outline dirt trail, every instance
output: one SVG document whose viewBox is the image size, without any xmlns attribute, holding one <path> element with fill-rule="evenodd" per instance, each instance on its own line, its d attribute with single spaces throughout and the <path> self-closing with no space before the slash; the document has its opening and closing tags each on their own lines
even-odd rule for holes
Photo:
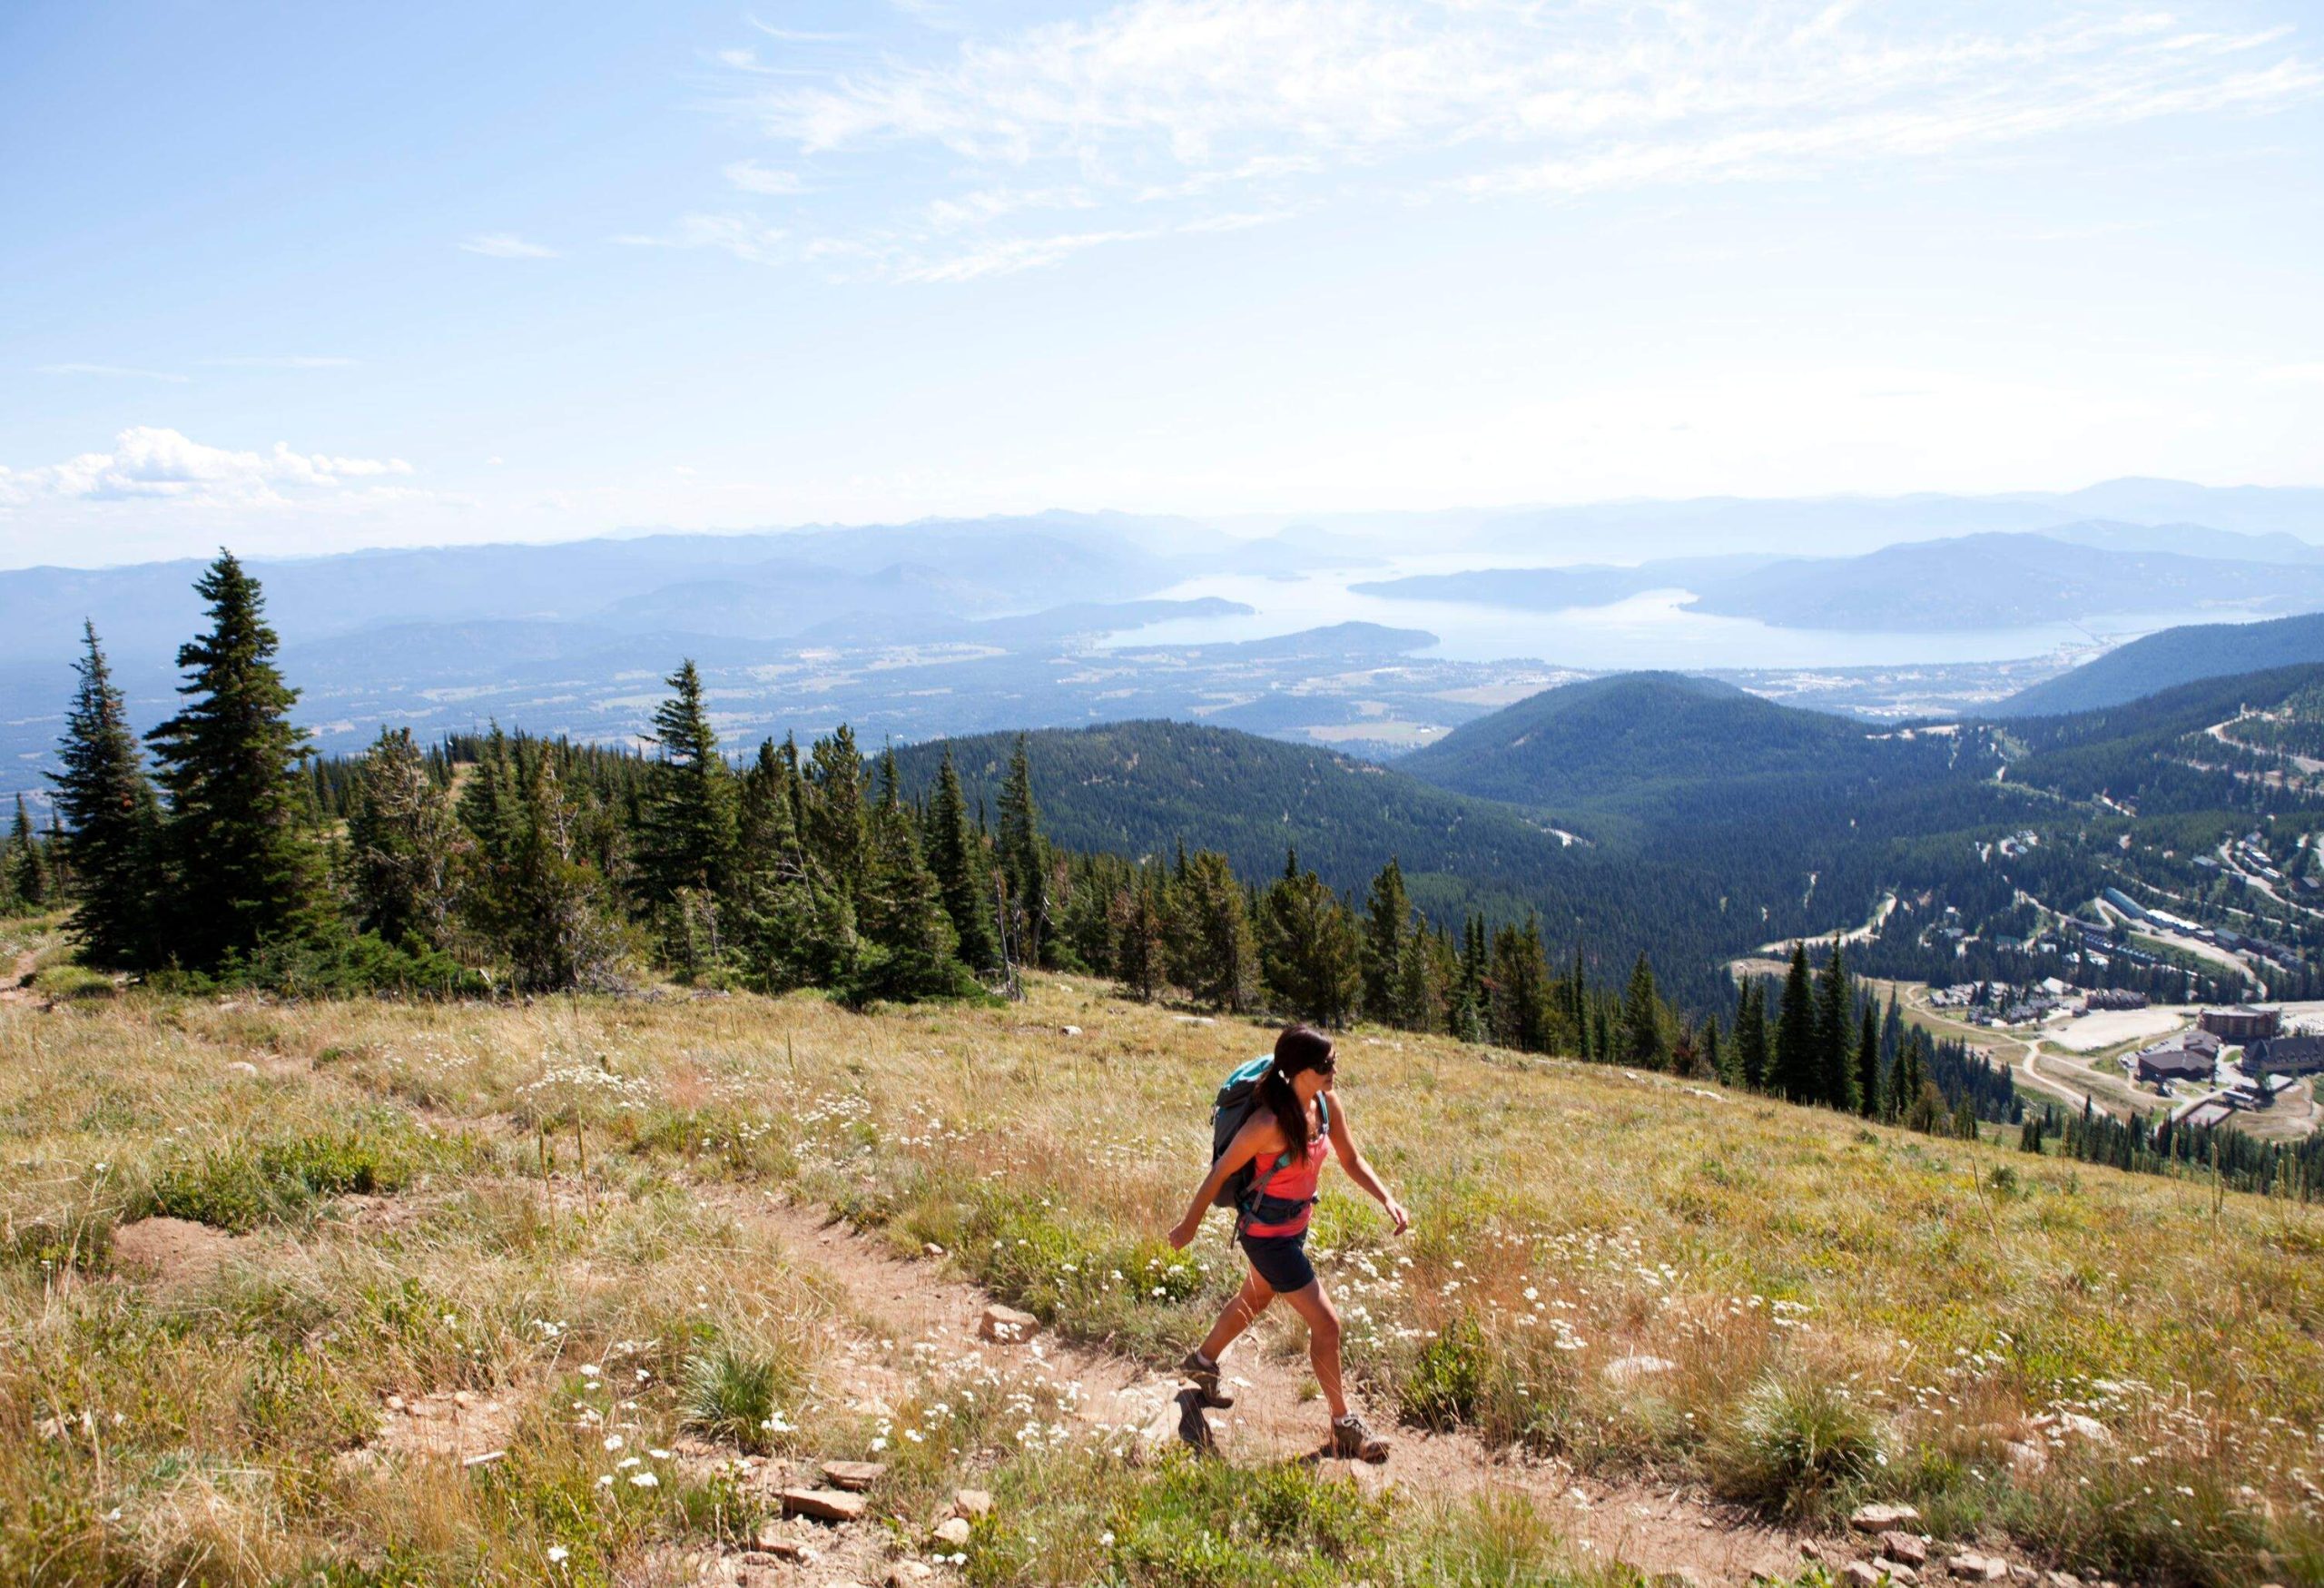
<svg viewBox="0 0 2324 1588">
<path fill-rule="evenodd" d="M 34 975 L 38 956 L 38 950 L 27 949 L 15 956 L 5 980 L 0 980 L 0 1002 L 30 1002 L 34 997 L 30 985 Z"/>
<path fill-rule="evenodd" d="M 1797 1536 L 1679 1490 L 1606 1484 L 1577 1475 L 1561 1464 L 1491 1451 L 1468 1435 L 1433 1435 L 1397 1425 L 1390 1407 L 1362 1407 L 1394 1445 L 1384 1466 L 1326 1460 L 1323 1453 L 1325 1415 L 1321 1401 L 1301 1402 L 1296 1388 L 1308 1375 L 1303 1351 L 1290 1357 L 1294 1330 L 1272 1313 L 1226 1355 L 1226 1372 L 1235 1407 L 1209 1413 L 1220 1454 L 1237 1465 L 1316 1459 L 1365 1488 L 1428 1500 L 1454 1500 L 1498 1491 L 1525 1493 L 1557 1516 L 1575 1548 L 1600 1559 L 1621 1559 L 1650 1576 L 1686 1571 L 1706 1584 L 1747 1584 L 1756 1573 L 1788 1577 L 1800 1563 Z M 773 1234 L 806 1265 L 823 1273 L 861 1323 L 893 1343 L 894 1357 L 908 1360 L 912 1345 L 926 1341 L 948 1359 L 973 1352 L 996 1368 L 1078 1386 L 1075 1414 L 1087 1425 L 1176 1427 L 1182 1381 L 1102 1348 L 1066 1344 L 1045 1333 L 1024 1345 L 997 1345 L 977 1338 L 979 1317 L 994 1299 L 980 1287 L 945 1276 L 938 1261 L 902 1258 L 881 1240 L 830 1220 L 821 1209 L 769 1197 L 730 1200 L 735 1213 Z M 894 1402 L 910 1377 L 868 1358 L 858 1360 L 859 1392 Z M 1837 1559 L 1846 1544 L 1827 1539 Z"/>
</svg>

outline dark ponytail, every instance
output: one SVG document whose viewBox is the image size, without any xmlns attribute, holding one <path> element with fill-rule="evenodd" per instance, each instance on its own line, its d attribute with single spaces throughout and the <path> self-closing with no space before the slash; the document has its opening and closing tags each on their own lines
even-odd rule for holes
<svg viewBox="0 0 2324 1588">
<path fill-rule="evenodd" d="M 1305 1024 L 1293 1024 L 1280 1033 L 1275 1046 L 1274 1063 L 1260 1082 L 1259 1098 L 1274 1115 L 1285 1137 L 1286 1149 L 1295 1161 L 1304 1158 L 1309 1148 L 1309 1118 L 1292 1084 L 1292 1076 L 1326 1065 L 1331 1060 L 1334 1048 L 1329 1038 Z"/>
</svg>

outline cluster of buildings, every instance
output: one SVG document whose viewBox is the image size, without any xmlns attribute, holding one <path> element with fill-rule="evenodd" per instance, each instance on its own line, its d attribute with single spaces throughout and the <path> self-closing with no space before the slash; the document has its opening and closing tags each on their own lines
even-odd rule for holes
<svg viewBox="0 0 2324 1588">
<path fill-rule="evenodd" d="M 2195 1026 L 2142 1049 L 2126 1061 L 2137 1081 L 2154 1085 L 2162 1095 L 2169 1096 L 2174 1084 L 2216 1085 L 2221 1079 L 2221 1058 L 2229 1044 L 2241 1044 L 2240 1063 L 2226 1073 L 2224 1088 L 2191 1097 L 2172 1110 L 2171 1120 L 2197 1126 L 2218 1124 L 2238 1110 L 2267 1109 L 2301 1076 L 2324 1073 L 2324 1034 L 2283 1031 L 2280 1009 L 2246 1006 L 2201 1010 Z"/>
</svg>

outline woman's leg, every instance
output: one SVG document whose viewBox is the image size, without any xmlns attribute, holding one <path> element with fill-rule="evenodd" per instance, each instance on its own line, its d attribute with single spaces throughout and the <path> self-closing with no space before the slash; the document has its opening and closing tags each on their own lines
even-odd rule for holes
<svg viewBox="0 0 2324 1588">
<path fill-rule="evenodd" d="M 1276 1294 L 1255 1270 L 1250 1271 L 1239 1294 L 1227 1305 L 1197 1350 L 1202 1357 L 1214 1365 L 1219 1361 L 1225 1349 L 1270 1305 Z"/>
<path fill-rule="evenodd" d="M 1343 1390 L 1341 1366 L 1341 1327 L 1338 1316 L 1318 1280 L 1284 1297 L 1309 1327 L 1311 1363 L 1334 1423 L 1348 1415 Z"/>
</svg>

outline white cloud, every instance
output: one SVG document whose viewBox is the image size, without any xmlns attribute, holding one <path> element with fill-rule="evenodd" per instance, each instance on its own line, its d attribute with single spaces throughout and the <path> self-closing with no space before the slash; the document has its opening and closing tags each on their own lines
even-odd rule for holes
<svg viewBox="0 0 2324 1588">
<path fill-rule="evenodd" d="M 280 441 L 268 452 L 237 451 L 197 443 L 175 429 L 141 427 L 122 430 L 108 451 L 85 453 L 60 463 L 16 470 L 0 465 L 0 506 L 23 507 L 44 500 L 102 502 L 161 500 L 251 507 L 284 505 L 295 499 L 350 492 L 376 497 L 380 488 L 354 483 L 413 473 L 407 461 L 300 453 Z"/>
<path fill-rule="evenodd" d="M 743 192 L 773 195 L 797 193 L 803 191 L 803 183 L 798 174 L 793 172 L 770 168 L 750 160 L 741 160 L 724 166 L 724 174 L 732 185 Z"/>
<path fill-rule="evenodd" d="M 313 355 L 257 355 L 204 359 L 202 362 L 208 366 L 300 370 L 357 367 L 359 360 L 350 357 Z"/>
<path fill-rule="evenodd" d="M 943 188 L 837 241 L 903 279 L 945 281 L 1053 263 L 1089 244 L 1180 232 L 1210 218 L 1334 196 L 1455 194 L 1497 202 L 1740 180 L 1812 180 L 1849 167 L 1908 165 L 2013 143 L 2169 116 L 2271 111 L 2324 93 L 2324 75 L 2287 30 L 2229 32 L 2120 3 L 2065 14 L 2002 7 L 1968 25 L 1944 7 L 1915 16 L 1851 0 L 1759 0 L 1759 4 L 1549 5 L 1539 0 L 1128 0 L 1092 17 L 940 42 L 933 58 L 835 65 L 804 82 L 749 83 L 743 100 L 776 143 L 835 164 L 917 150 Z M 1109 212 L 1062 237 L 1014 235 L 1011 212 L 1066 206 Z"/>
<path fill-rule="evenodd" d="M 615 237 L 615 242 L 630 246 L 688 250 L 713 247 L 751 262 L 772 262 L 788 256 L 782 246 L 786 234 L 783 229 L 769 227 L 749 216 L 694 213 L 682 216 L 673 231 L 664 235 L 627 234 Z"/>
<path fill-rule="evenodd" d="M 557 251 L 543 245 L 531 242 L 510 233 L 497 233 L 476 236 L 463 242 L 458 245 L 462 250 L 488 257 L 505 259 L 547 259 L 559 257 Z"/>
<path fill-rule="evenodd" d="M 157 380 L 172 383 L 185 383 L 190 378 L 183 374 L 140 368 L 86 362 L 66 362 L 35 367 L 35 372 L 48 375 L 87 376 Z"/>
</svg>

